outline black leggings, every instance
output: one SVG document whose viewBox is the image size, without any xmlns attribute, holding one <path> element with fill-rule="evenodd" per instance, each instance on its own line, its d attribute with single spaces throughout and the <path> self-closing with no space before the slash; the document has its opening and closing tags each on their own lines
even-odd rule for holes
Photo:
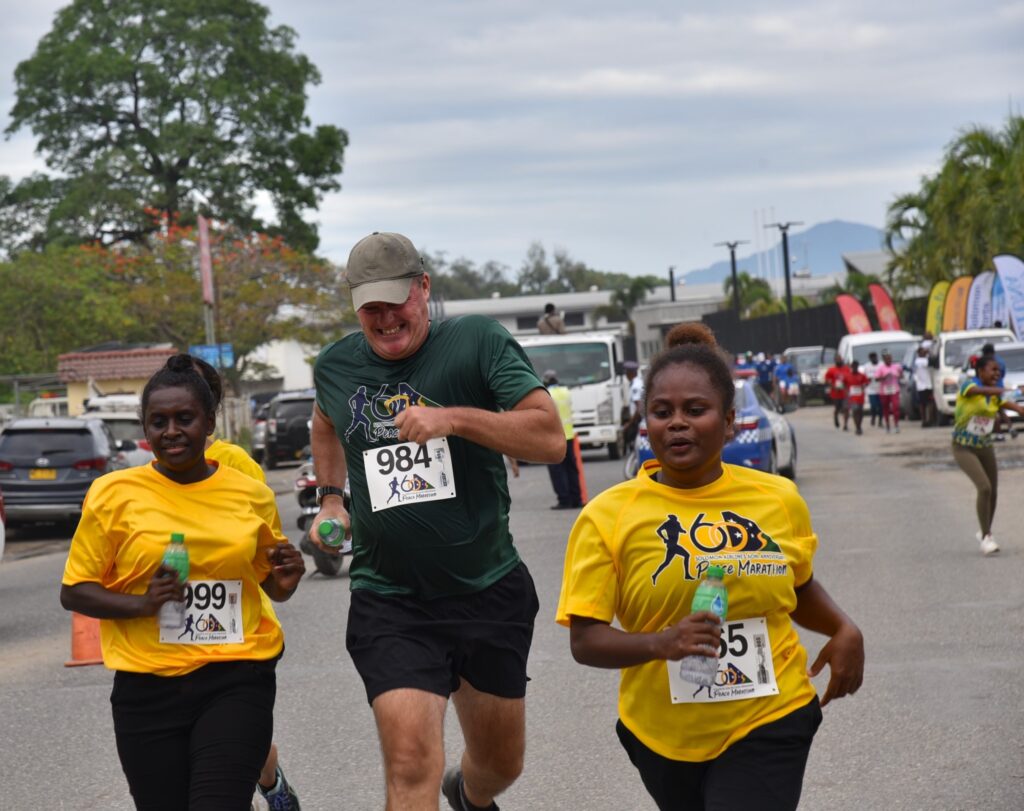
<svg viewBox="0 0 1024 811">
<path fill-rule="evenodd" d="M 265 661 L 238 661 L 209 664 L 181 677 L 167 677 L 118 671 L 115 675 L 111 699 L 118 754 L 137 809 L 151 811 L 249 811 L 257 779 L 271 745 L 276 684 L 276 659 Z"/>
</svg>

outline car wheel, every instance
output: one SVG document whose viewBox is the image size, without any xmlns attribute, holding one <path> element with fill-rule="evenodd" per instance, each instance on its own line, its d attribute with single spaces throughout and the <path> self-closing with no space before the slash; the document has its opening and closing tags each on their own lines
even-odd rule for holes
<svg viewBox="0 0 1024 811">
<path fill-rule="evenodd" d="M 624 448 L 624 438 L 621 432 L 616 441 L 607 445 L 608 453 L 609 460 L 618 460 L 623 456 Z"/>
<path fill-rule="evenodd" d="M 797 452 L 797 447 L 795 437 L 791 435 L 791 451 L 790 464 L 786 467 L 780 470 L 781 475 L 791 480 L 795 480 L 796 474 Z"/>
<path fill-rule="evenodd" d="M 774 475 L 779 474 L 777 452 L 773 443 L 770 452 L 767 472 Z"/>
<path fill-rule="evenodd" d="M 313 558 L 316 571 L 328 577 L 336 577 L 341 573 L 343 565 L 343 555 L 333 555 L 323 551 L 310 540 L 308 530 L 300 542 L 300 549 Z"/>
</svg>

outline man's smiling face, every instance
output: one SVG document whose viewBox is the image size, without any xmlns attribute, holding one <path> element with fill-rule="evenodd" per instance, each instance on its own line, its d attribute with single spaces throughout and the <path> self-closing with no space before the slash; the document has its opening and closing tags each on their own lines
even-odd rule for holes
<svg viewBox="0 0 1024 811">
<path fill-rule="evenodd" d="M 387 360 L 398 360 L 412 355 L 422 346 L 429 332 L 430 324 L 428 306 L 430 283 L 429 275 L 425 273 L 412 279 L 408 298 L 401 305 L 382 302 L 368 302 L 356 312 L 365 335 L 374 353 Z"/>
</svg>

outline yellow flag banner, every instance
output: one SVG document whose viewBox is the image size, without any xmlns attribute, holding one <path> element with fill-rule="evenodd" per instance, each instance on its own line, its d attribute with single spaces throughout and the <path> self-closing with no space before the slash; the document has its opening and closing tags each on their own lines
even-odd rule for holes
<svg viewBox="0 0 1024 811">
<path fill-rule="evenodd" d="M 950 285 L 949 281 L 939 281 L 934 284 L 929 296 L 925 326 L 925 330 L 936 336 L 942 330 L 944 305 Z"/>
<path fill-rule="evenodd" d="M 962 330 L 966 328 L 969 294 L 973 281 L 973 276 L 963 276 L 954 280 L 948 290 L 943 311 L 942 324 L 942 331 Z"/>
</svg>

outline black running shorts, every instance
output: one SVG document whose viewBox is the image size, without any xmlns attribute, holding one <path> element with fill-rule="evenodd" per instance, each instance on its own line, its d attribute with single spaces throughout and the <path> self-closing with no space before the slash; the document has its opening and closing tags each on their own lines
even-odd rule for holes
<svg viewBox="0 0 1024 811">
<path fill-rule="evenodd" d="M 527 660 L 539 605 L 533 579 L 522 562 L 498 581 L 479 593 L 426 601 L 404 596 L 384 596 L 366 589 L 356 589 L 351 597 L 345 645 L 364 683 L 370 705 L 381 693 L 400 688 L 415 688 L 446 697 L 459 688 L 462 679 L 481 692 L 505 698 L 525 697 Z"/>
</svg>

